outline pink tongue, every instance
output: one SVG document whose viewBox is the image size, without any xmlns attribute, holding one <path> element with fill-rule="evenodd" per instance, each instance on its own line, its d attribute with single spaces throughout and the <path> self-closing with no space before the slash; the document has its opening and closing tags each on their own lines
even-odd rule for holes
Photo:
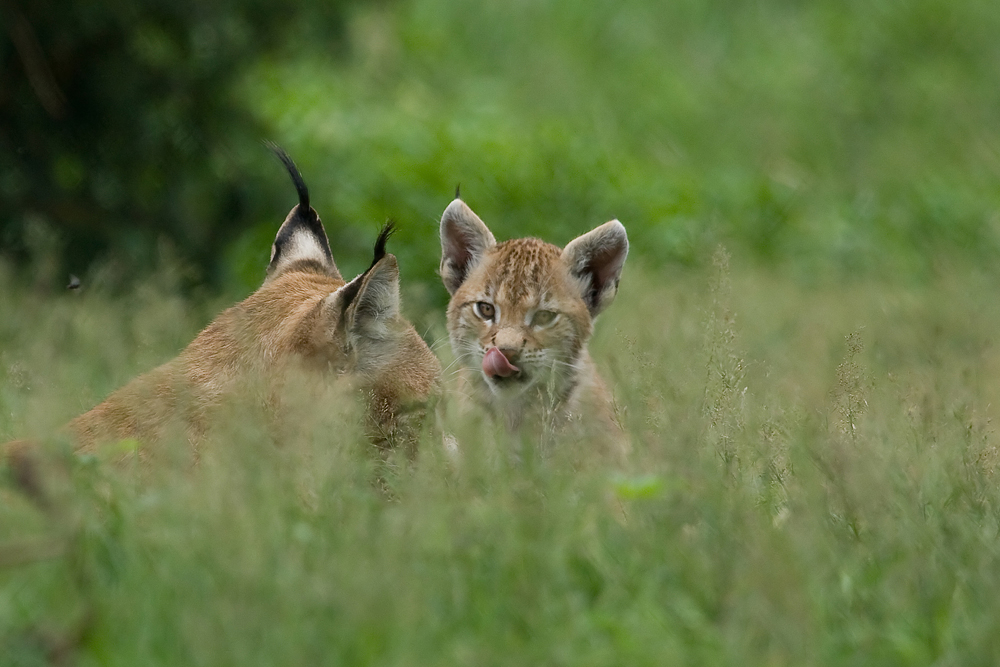
<svg viewBox="0 0 1000 667">
<path fill-rule="evenodd" d="M 483 358 L 482 367 L 485 374 L 490 377 L 498 376 L 504 378 L 511 376 L 520 371 L 517 367 L 511 364 L 503 353 L 496 347 L 492 347 L 486 353 Z"/>
</svg>

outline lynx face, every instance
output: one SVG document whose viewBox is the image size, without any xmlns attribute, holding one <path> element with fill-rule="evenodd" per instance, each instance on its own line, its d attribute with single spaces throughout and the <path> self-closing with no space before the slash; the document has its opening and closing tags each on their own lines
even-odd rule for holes
<svg viewBox="0 0 1000 667">
<path fill-rule="evenodd" d="M 399 275 L 396 258 L 384 250 L 392 226 L 379 234 L 370 268 L 347 283 L 336 267 L 322 223 L 309 204 L 308 192 L 294 164 L 282 150 L 274 149 L 290 173 L 300 199 L 278 231 L 262 288 L 243 301 L 220 314 L 177 358 L 140 377 L 112 394 L 107 400 L 67 425 L 83 451 L 103 442 L 132 437 L 144 443 L 157 440 L 179 422 L 191 440 L 197 440 L 210 425 L 216 407 L 240 393 L 257 396 L 267 417 L 277 416 L 286 395 L 298 401 L 323 394 L 302 387 L 347 386 L 361 394 L 367 406 L 366 425 L 373 441 L 380 447 L 411 440 L 427 400 L 436 392 L 440 363 L 414 329 L 400 314 Z M 322 404 L 292 407 L 323 411 Z"/>
<path fill-rule="evenodd" d="M 442 259 L 440 273 L 452 297 L 448 309 L 448 329 L 452 347 L 478 400 L 503 418 L 510 427 L 517 427 L 527 415 L 541 408 L 571 413 L 603 391 L 586 349 L 595 316 L 613 301 L 629 245 L 624 227 L 615 219 L 572 241 L 563 249 L 531 237 L 497 243 L 488 228 L 464 202 L 457 198 L 448 206 L 441 220 Z"/>
</svg>

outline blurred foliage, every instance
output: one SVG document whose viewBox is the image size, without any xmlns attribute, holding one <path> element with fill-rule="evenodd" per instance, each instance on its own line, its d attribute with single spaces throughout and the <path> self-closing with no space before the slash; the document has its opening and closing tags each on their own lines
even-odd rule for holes
<svg viewBox="0 0 1000 667">
<path fill-rule="evenodd" d="M 936 273 L 953 258 L 988 265 L 998 250 L 1000 187 L 1000 12 L 991 0 L 854 2 L 594 1 L 456 3 L 449 0 L 409 0 L 389 7 L 365 7 L 350 21 L 350 58 L 337 68 L 317 59 L 265 60 L 247 81 L 245 97 L 300 159 L 309 160 L 320 209 L 366 225 L 390 215 L 402 222 L 403 271 L 431 280 L 438 252 L 434 223 L 460 182 L 463 196 L 501 239 L 531 233 L 561 244 L 614 216 L 621 219 L 631 233 L 633 257 L 654 266 L 704 264 L 721 241 L 739 255 L 794 268 L 801 276 L 827 270 L 837 277 L 862 271 L 910 277 Z M 334 230 L 348 247 L 357 242 Z"/>
<path fill-rule="evenodd" d="M 345 275 L 365 267 L 378 223 L 391 216 L 401 224 L 393 243 L 413 305 L 446 298 L 437 280 L 437 220 L 456 187 L 502 239 L 532 233 L 561 244 L 613 216 L 626 223 L 633 243 L 626 284 L 591 341 L 634 445 L 628 468 L 614 472 L 572 442 L 551 452 L 485 437 L 475 420 L 456 425 L 465 450 L 458 466 L 430 434 L 414 467 L 403 461 L 388 479 L 394 503 L 377 494 L 358 426 L 332 409 L 316 409 L 317 425 L 279 448 L 268 426 L 237 418 L 200 454 L 200 465 L 146 470 L 79 463 L 62 490 L 72 510 L 56 529 L 0 481 L 0 664 L 84 664 L 578 664 L 991 665 L 1000 653 L 1000 435 L 1000 311 L 995 307 L 1000 223 L 1000 13 L 994 0 L 796 0 L 632 2 L 548 0 L 466 3 L 432 0 L 360 5 L 345 14 L 343 42 L 333 38 L 339 15 L 310 0 L 287 14 L 263 4 L 119 5 L 0 1 L 8 42 L 0 42 L 0 254 L 33 259 L 27 274 L 0 260 L 0 439 L 48 434 L 122 383 L 174 355 L 231 298 L 186 299 L 184 283 L 213 278 L 233 292 L 259 284 L 273 233 L 295 198 L 286 176 L 258 142 L 265 136 L 283 144 L 300 164 Z M 21 284 L 103 256 L 78 290 L 49 295 Z M 59 91 L 31 88 L 18 16 L 29 24 Z M 246 27 L 245 41 L 223 37 L 206 53 L 194 25 L 222 26 L 227 11 Z M 413 308 L 427 314 L 419 329 L 447 356 L 440 310 Z M 898 282 L 806 285 L 813 276 L 899 278 Z M 118 286 L 126 264 L 152 266 L 151 276 Z"/>
<path fill-rule="evenodd" d="M 219 251 L 248 223 L 247 215 L 275 197 L 261 197 L 261 182 L 251 166 L 264 154 L 259 144 L 267 131 L 249 115 L 246 104 L 232 94 L 233 82 L 264 53 L 335 52 L 342 48 L 343 14 L 348 0 L 309 0 L 292 5 L 271 0 L 201 2 L 197 0 L 124 2 L 120 0 L 5 0 L 0 6 L 3 29 L 0 46 L 0 252 L 19 260 L 38 253 L 55 254 L 57 267 L 80 271 L 96 258 L 112 259 L 127 272 L 155 261 L 163 241 L 192 267 L 204 270 L 197 278 L 211 278 Z"/>
<path fill-rule="evenodd" d="M 376 226 L 390 216 L 402 226 L 392 249 L 400 255 L 404 280 L 441 302 L 445 293 L 433 284 L 438 255 L 436 221 L 457 186 L 501 239 L 531 233 L 560 244 L 614 216 L 626 223 L 635 260 L 652 266 L 704 264 L 721 241 L 738 256 L 789 269 L 801 277 L 859 275 L 918 277 L 939 274 L 956 262 L 991 265 L 1000 243 L 1000 14 L 992 0 L 703 1 L 483 2 L 404 0 L 393 3 L 299 3 L 292 9 L 269 2 L 157 3 L 72 2 L 64 8 L 42 1 L 4 7 L 13 38 L 29 27 L 49 73 L 30 75 L 33 50 L 14 39 L 2 45 L 0 100 L 0 223 L 5 253 L 37 254 L 38 238 L 57 238 L 77 269 L 107 248 L 134 264 L 155 258 L 164 237 L 180 256 L 232 289 L 247 291 L 259 282 L 273 233 L 294 198 L 280 169 L 258 144 L 266 136 L 286 146 L 301 166 L 345 274 L 364 267 Z"/>
<path fill-rule="evenodd" d="M 462 456 L 448 456 L 439 434 L 427 434 L 415 463 L 400 455 L 383 468 L 392 501 L 372 481 L 377 466 L 349 402 L 304 402 L 301 418 L 280 428 L 248 409 L 220 418 L 195 454 L 186 441 L 154 444 L 148 464 L 64 455 L 50 487 L 66 511 L 43 515 L 14 490 L 0 462 L 0 667 L 35 665 L 123 666 L 284 665 L 412 666 L 752 666 L 883 667 L 994 665 L 1000 643 L 1000 347 L 995 275 L 965 271 L 928 285 L 832 285 L 811 288 L 736 262 L 731 276 L 719 256 L 710 281 L 707 269 L 675 272 L 675 280 L 632 267 L 628 284 L 598 326 L 590 348 L 613 388 L 633 448 L 622 469 L 580 443 L 507 439 L 476 419 L 447 408 Z M 46 435 L 122 383 L 174 355 L 222 303 L 196 311 L 163 274 L 125 286 L 123 298 L 98 285 L 37 299 L 0 264 L 0 312 L 18 315 L 0 318 L 0 439 L 38 435 L 58 454 L 60 442 Z"/>
</svg>

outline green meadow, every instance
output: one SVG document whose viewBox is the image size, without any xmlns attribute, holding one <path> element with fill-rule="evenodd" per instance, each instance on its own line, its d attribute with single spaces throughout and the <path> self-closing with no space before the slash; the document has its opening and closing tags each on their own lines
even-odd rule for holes
<svg viewBox="0 0 1000 667">
<path fill-rule="evenodd" d="M 627 226 L 632 247 L 616 302 L 598 319 L 590 350 L 610 385 L 632 448 L 626 463 L 614 466 L 576 443 L 499 435 L 475 418 L 448 424 L 463 445 L 459 459 L 448 456 L 430 423 L 414 461 L 400 455 L 383 462 L 369 449 L 350 399 L 317 405 L 288 438 L 239 415 L 218 426 L 193 465 L 181 442 L 150 467 L 127 455 L 142 443 L 118 443 L 105 456 L 75 457 L 57 429 L 130 379 L 175 356 L 216 314 L 260 285 L 274 233 L 295 199 L 281 166 L 259 145 L 231 147 L 268 186 L 253 220 L 218 257 L 219 284 L 190 289 L 191 270 L 165 241 L 150 273 L 125 284 L 113 258 L 94 264 L 75 291 L 62 290 L 58 219 L 31 226 L 29 263 L 0 261 L 0 440 L 39 437 L 51 454 L 54 507 L 44 512 L 17 491 L 8 469 L 0 480 L 0 665 L 991 665 L 1000 659 L 1000 317 L 1000 40 L 1000 9 L 986 0 L 890 2 L 458 2 L 411 0 L 353 6 L 342 51 L 323 53 L 291 46 L 252 63 L 227 94 L 297 159 L 345 276 L 365 268 L 378 224 L 391 216 L 401 227 L 389 246 L 401 262 L 405 312 L 448 366 L 436 223 L 456 188 L 501 239 L 532 234 L 560 244 L 615 216 Z"/>
</svg>

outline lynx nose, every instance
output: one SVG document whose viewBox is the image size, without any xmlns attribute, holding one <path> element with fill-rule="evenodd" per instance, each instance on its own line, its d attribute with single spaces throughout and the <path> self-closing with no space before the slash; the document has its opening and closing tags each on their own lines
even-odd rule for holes
<svg viewBox="0 0 1000 667">
<path fill-rule="evenodd" d="M 517 373 L 521 370 L 513 365 L 510 360 L 508 353 L 497 347 L 491 347 L 487 351 L 483 358 L 482 367 L 485 374 L 489 377 L 494 377 L 507 378 Z M 515 355 L 517 351 L 510 351 L 511 356 Z"/>
</svg>

